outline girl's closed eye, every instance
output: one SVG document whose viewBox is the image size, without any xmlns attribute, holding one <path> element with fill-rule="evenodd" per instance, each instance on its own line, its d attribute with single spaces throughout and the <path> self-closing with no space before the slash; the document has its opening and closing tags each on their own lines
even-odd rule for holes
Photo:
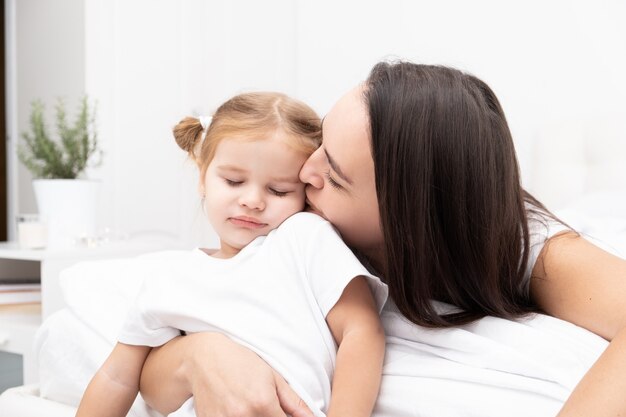
<svg viewBox="0 0 626 417">
<path fill-rule="evenodd" d="M 333 188 L 337 189 L 341 189 L 343 188 L 339 183 L 334 180 L 330 173 L 330 170 L 329 170 L 325 172 L 325 175 L 328 182 Z"/>
<path fill-rule="evenodd" d="M 280 191 L 270 187 L 269 189 L 270 193 L 276 196 L 280 197 L 284 197 L 291 192 L 289 191 Z"/>
<path fill-rule="evenodd" d="M 240 185 L 244 182 L 243 181 L 228 179 L 229 178 L 224 178 L 224 179 L 227 184 L 227 185 L 235 187 Z"/>
</svg>

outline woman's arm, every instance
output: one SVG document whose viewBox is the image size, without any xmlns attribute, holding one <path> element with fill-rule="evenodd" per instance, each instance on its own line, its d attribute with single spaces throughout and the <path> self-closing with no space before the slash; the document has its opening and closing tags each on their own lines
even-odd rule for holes
<svg viewBox="0 0 626 417">
<path fill-rule="evenodd" d="M 571 322 L 587 329 L 610 341 L 609 346 L 579 383 L 560 412 L 559 417 L 574 416 L 611 416 L 626 415 L 626 341 L 626 261 L 606 252 L 573 233 L 567 233 L 550 239 L 542 251 L 534 268 L 531 283 L 531 293 L 538 304 L 546 313 Z"/>
<path fill-rule="evenodd" d="M 105 416 L 110 417 L 117 416 L 122 417 L 126 416 L 138 393 L 141 370 L 145 360 L 151 348 L 146 346 L 136 346 L 117 343 L 112 352 L 90 382 L 81 400 L 76 417 L 90 417 Z"/>
<path fill-rule="evenodd" d="M 296 417 L 313 417 L 312 413 L 281 376 L 274 372 L 272 368 L 255 353 L 219 333 L 197 333 L 174 339 L 163 346 L 153 349 L 145 363 L 142 371 L 140 388 L 142 396 L 149 405 L 163 414 L 168 414 L 179 408 L 186 399 L 193 395 L 197 417 L 228 417 L 232 416 L 245 417 L 285 417 L 286 413 Z"/>
<path fill-rule="evenodd" d="M 376 305 L 367 281 L 362 277 L 357 277 L 348 284 L 339 300 L 327 315 L 327 322 L 338 345 L 336 364 L 333 378 L 331 399 L 327 415 L 331 417 L 343 417 L 354 416 L 369 417 L 375 405 L 382 377 L 382 370 L 385 348 L 385 336 Z"/>
</svg>

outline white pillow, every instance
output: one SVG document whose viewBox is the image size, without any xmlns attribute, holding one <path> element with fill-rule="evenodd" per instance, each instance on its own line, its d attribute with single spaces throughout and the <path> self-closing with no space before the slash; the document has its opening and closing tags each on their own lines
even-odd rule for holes
<svg viewBox="0 0 626 417">
<path fill-rule="evenodd" d="M 51 315 L 42 325 L 37 333 L 34 348 L 38 355 L 40 378 L 40 391 L 41 397 L 77 407 L 87 385 L 97 370 L 108 356 L 117 340 L 117 334 L 125 318 L 127 310 L 133 301 L 144 279 L 149 278 L 151 271 L 185 251 L 163 251 L 131 258 L 107 260 L 84 261 L 62 271 L 60 278 L 63 294 L 67 307 Z M 128 416 L 152 417 L 161 416 L 156 411 L 152 410 L 138 397 Z"/>
<path fill-rule="evenodd" d="M 61 272 L 60 281 L 65 303 L 70 310 L 90 328 L 100 335 L 112 345 L 117 341 L 118 332 L 122 325 L 128 309 L 135 298 L 144 279 L 148 277 L 174 258 L 186 253 L 186 251 L 171 250 L 146 254 L 133 258 L 89 261 L 81 262 Z"/>
</svg>

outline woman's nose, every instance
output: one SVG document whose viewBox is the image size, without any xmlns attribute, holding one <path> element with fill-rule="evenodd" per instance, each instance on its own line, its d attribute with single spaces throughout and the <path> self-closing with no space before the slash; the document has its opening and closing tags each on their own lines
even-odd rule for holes
<svg viewBox="0 0 626 417">
<path fill-rule="evenodd" d="M 299 174 L 300 181 L 306 184 L 308 184 L 317 189 L 321 189 L 324 185 L 324 181 L 323 174 L 321 167 L 321 157 L 323 157 L 321 148 L 318 148 L 307 160 L 302 167 Z"/>
<path fill-rule="evenodd" d="M 248 189 L 242 194 L 239 200 L 240 205 L 244 206 L 252 210 L 264 210 L 265 206 L 265 202 L 262 195 L 261 191 L 254 189 Z"/>
</svg>

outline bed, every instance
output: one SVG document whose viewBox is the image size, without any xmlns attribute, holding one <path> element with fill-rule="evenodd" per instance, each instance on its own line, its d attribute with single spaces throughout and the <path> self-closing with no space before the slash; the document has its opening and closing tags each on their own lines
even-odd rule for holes
<svg viewBox="0 0 626 417">
<path fill-rule="evenodd" d="M 580 378 L 606 347 L 606 341 L 576 326 L 548 316 L 536 315 L 514 322 L 488 317 L 473 324 L 454 329 L 438 330 L 417 330 L 403 321 L 391 308 L 382 315 L 388 330 L 388 341 L 381 400 L 376 411 L 376 416 L 423 415 L 453 416 L 460 415 L 500 416 L 505 409 L 508 416 L 537 415 L 554 415 Z M 83 262 L 62 272 L 61 282 L 67 307 L 51 316 L 43 325 L 37 335 L 35 347 L 39 360 L 40 384 L 10 389 L 0 396 L 0 415 L 14 417 L 72 417 L 85 387 L 112 347 L 126 310 L 144 278 L 142 264 L 154 257 L 165 258 L 178 256 L 181 251 L 168 251 L 143 255 L 135 258 Z M 556 213 L 604 248 L 622 256 L 626 253 L 626 199 L 620 194 L 597 194 Z M 138 398 L 129 415 L 137 417 L 155 417 L 159 415 Z M 416 397 L 415 404 L 404 404 L 407 397 Z"/>
</svg>

